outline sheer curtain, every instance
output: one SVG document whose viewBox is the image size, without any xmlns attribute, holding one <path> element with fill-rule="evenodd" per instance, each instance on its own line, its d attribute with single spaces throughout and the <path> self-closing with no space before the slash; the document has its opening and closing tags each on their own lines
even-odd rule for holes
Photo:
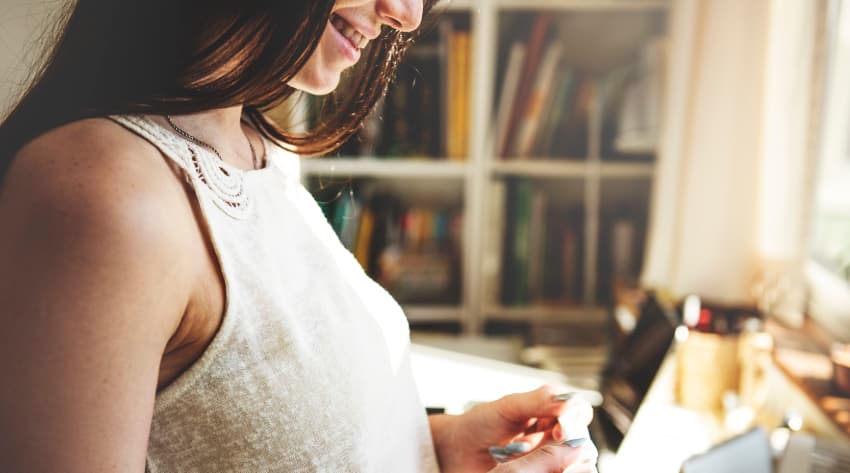
<svg viewBox="0 0 850 473">
<path fill-rule="evenodd" d="M 801 323 L 804 298 L 802 270 L 806 255 L 813 159 L 812 109 L 816 95 L 815 57 L 822 0 L 674 0 L 671 15 L 668 84 L 645 267 L 642 281 L 645 286 L 666 289 L 677 297 L 693 293 L 723 304 L 760 305 L 793 324 Z"/>
</svg>

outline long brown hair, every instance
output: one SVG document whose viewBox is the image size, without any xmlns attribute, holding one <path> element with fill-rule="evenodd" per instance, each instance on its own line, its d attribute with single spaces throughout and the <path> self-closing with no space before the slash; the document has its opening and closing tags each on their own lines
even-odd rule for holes
<svg viewBox="0 0 850 473">
<path fill-rule="evenodd" d="M 134 113 L 186 114 L 243 104 L 246 115 L 260 131 L 298 154 L 313 155 L 331 152 L 350 138 L 387 88 L 404 50 L 411 44 L 414 34 L 385 28 L 365 52 L 344 96 L 331 98 L 327 103 L 335 104 L 314 129 L 302 134 L 285 131 L 263 115 L 296 92 L 286 84 L 300 70 L 317 46 L 333 8 L 335 0 L 119 0 L 78 0 L 68 8 L 65 22 L 27 92 L 0 127 L 0 178 L 4 175 L 15 153 L 29 141 L 56 127 L 85 118 Z M 424 0 L 426 13 L 437 0 Z"/>
</svg>

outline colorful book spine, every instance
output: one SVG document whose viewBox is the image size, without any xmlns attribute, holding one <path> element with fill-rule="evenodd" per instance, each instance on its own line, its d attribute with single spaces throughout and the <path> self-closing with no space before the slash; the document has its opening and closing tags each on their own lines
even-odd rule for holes
<svg viewBox="0 0 850 473">
<path fill-rule="evenodd" d="M 571 66 L 566 64 L 561 64 L 556 74 L 556 90 L 545 114 L 537 142 L 534 146 L 538 155 L 547 157 L 553 155 L 553 151 L 552 147 L 558 132 L 558 126 L 561 122 L 564 116 L 569 113 L 574 104 L 575 91 L 576 87 L 575 72 Z"/>
<path fill-rule="evenodd" d="M 517 95 L 513 105 L 509 120 L 504 148 L 500 150 L 500 156 L 505 157 L 515 148 L 514 141 L 516 137 L 517 126 L 523 112 L 524 106 L 528 100 L 528 96 L 531 90 L 536 71 L 540 62 L 545 39 L 550 29 L 552 19 L 550 15 L 538 15 L 529 38 L 527 52 L 521 69 L 522 73 Z"/>
<path fill-rule="evenodd" d="M 448 114 L 446 126 L 447 140 L 447 156 L 453 160 L 463 160 L 468 152 L 469 118 L 470 85 L 469 74 L 469 61 L 470 33 L 466 31 L 452 31 L 448 38 L 449 68 L 447 78 L 447 88 L 449 97 L 448 104 Z"/>
<path fill-rule="evenodd" d="M 491 231 L 486 232 L 485 237 L 482 266 L 483 292 L 483 298 L 486 305 L 495 304 L 500 300 L 498 295 L 500 290 L 499 281 L 504 266 L 503 261 L 503 241 L 505 237 L 505 223 L 506 185 L 503 180 L 493 180 L 490 185 L 488 200 L 488 208 L 486 217 L 489 222 L 488 227 Z"/>
<path fill-rule="evenodd" d="M 362 211 L 359 225 L 359 229 L 356 240 L 355 257 L 367 273 L 370 271 L 371 244 L 375 223 L 375 215 L 373 210 L 367 207 Z"/>
<path fill-rule="evenodd" d="M 558 64 L 560 63 L 562 54 L 562 46 L 560 42 L 556 42 L 549 45 L 543 58 L 531 89 L 524 104 L 524 110 L 517 124 L 516 137 L 511 154 L 521 158 L 528 158 L 538 135 L 544 111 L 552 105 L 550 101 Z"/>
<path fill-rule="evenodd" d="M 522 70 L 522 66 L 526 52 L 526 46 L 520 42 L 515 42 L 511 47 L 508 57 L 500 94 L 498 97 L 498 108 L 495 126 L 495 150 L 499 152 L 504 149 L 507 141 L 508 128 L 512 111 L 520 83 Z"/>
</svg>

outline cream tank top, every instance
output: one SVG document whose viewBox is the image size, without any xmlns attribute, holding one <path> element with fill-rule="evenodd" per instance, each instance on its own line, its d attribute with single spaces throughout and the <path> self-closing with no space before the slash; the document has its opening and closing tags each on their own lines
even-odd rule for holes
<svg viewBox="0 0 850 473">
<path fill-rule="evenodd" d="M 113 120 L 149 141 L 185 172 L 197 198 L 225 279 L 226 307 L 221 327 L 201 358 L 156 397 L 148 448 L 147 469 L 150 473 L 215 472 L 370 472 L 393 473 L 438 471 L 425 410 L 418 396 L 411 369 L 408 324 L 399 304 L 363 272 L 353 255 L 343 247 L 311 195 L 300 183 L 298 158 L 266 139 L 267 167 L 249 172 L 221 162 L 217 157 L 142 116 L 114 116 Z"/>
</svg>

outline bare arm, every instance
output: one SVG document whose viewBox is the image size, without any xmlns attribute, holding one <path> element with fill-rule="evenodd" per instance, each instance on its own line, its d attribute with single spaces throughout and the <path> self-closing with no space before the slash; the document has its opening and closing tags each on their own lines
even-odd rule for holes
<svg viewBox="0 0 850 473">
<path fill-rule="evenodd" d="M 24 149 L 18 156 L 0 188 L 0 375 L 0 470 L 11 472 L 143 472 L 160 361 L 165 346 L 180 320 L 190 292 L 189 266 L 182 259 L 180 231 L 169 226 L 169 200 L 172 191 L 163 177 L 168 171 L 155 151 L 146 156 L 128 155 L 127 146 L 101 123 L 57 131 Z"/>
</svg>

